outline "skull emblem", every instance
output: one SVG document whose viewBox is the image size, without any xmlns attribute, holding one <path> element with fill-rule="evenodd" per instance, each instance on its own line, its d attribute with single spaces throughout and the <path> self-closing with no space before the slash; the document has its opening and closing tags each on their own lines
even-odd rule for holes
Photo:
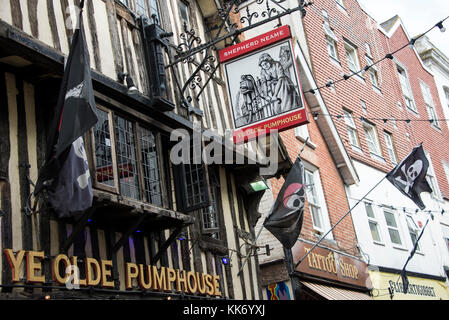
<svg viewBox="0 0 449 320">
<path fill-rule="evenodd" d="M 413 164 L 407 167 L 404 164 L 401 168 L 401 169 L 404 174 L 406 178 L 406 181 L 402 180 L 401 177 L 396 177 L 396 180 L 399 181 L 404 184 L 404 190 L 407 194 L 409 191 L 413 186 L 414 182 L 417 178 L 421 172 L 423 168 L 423 164 L 422 160 L 416 160 Z"/>
<path fill-rule="evenodd" d="M 417 161 L 407 168 L 407 179 L 413 183 L 421 172 L 423 167 L 423 164 L 421 160 L 417 160 Z"/>
<path fill-rule="evenodd" d="M 304 205 L 305 201 L 304 188 L 303 184 L 293 183 L 286 190 L 284 194 L 284 206 L 287 208 L 294 210 L 302 209 Z"/>
</svg>

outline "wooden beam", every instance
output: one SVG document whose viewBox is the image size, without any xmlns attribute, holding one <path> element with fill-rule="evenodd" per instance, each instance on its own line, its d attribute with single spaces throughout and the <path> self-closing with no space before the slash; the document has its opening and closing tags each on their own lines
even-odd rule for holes
<svg viewBox="0 0 449 320">
<path fill-rule="evenodd" d="M 61 51 L 61 46 L 58 31 L 56 22 L 56 18 L 53 4 L 53 0 L 47 0 L 47 8 L 49 24 L 52 36 L 53 44 L 53 46 L 56 50 Z"/>
<path fill-rule="evenodd" d="M 38 0 L 27 0 L 28 8 L 28 16 L 30 24 L 31 32 L 34 38 L 39 38 L 38 20 L 38 16 L 37 11 Z"/>
<path fill-rule="evenodd" d="M 90 217 L 92 216 L 96 209 L 95 207 L 91 207 L 91 208 L 85 211 L 74 227 L 71 234 L 70 235 L 64 242 L 61 248 L 61 252 L 63 253 L 67 252 L 70 247 L 74 242 L 74 241 L 78 235 L 82 232 L 87 224 Z"/>
<path fill-rule="evenodd" d="M 122 235 L 122 236 L 119 241 L 117 241 L 112 249 L 112 253 L 116 254 L 119 249 L 124 245 L 126 241 L 128 241 L 129 236 L 137 230 L 137 229 L 145 219 L 146 215 L 142 213 L 139 217 L 135 219 L 131 225 Z"/>
<path fill-rule="evenodd" d="M 21 9 L 20 1 L 16 0 L 10 0 L 10 5 L 12 20 L 13 26 L 14 26 L 22 30 L 23 30 L 23 17 Z"/>
<path fill-rule="evenodd" d="M 176 238 L 179 234 L 183 228 L 183 226 L 182 226 L 175 228 L 175 229 L 171 234 L 169 238 L 161 245 L 158 252 L 151 260 L 153 265 L 155 265 L 160 259 L 164 253 L 169 247 L 176 239 Z"/>
</svg>

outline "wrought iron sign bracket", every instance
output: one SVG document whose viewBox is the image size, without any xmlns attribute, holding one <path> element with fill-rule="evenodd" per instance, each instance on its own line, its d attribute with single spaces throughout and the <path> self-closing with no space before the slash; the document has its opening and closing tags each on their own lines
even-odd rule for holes
<svg viewBox="0 0 449 320">
<path fill-rule="evenodd" d="M 169 64 L 164 66 L 165 69 L 172 69 L 175 82 L 180 94 L 181 102 L 182 106 L 189 111 L 189 118 L 191 113 L 195 113 L 200 116 L 203 116 L 190 104 L 194 99 L 190 96 L 186 96 L 187 89 L 200 89 L 195 98 L 198 100 L 207 85 L 214 76 L 221 63 L 216 59 L 217 45 L 221 42 L 231 39 L 231 45 L 235 42 L 241 34 L 255 28 L 276 20 L 280 21 L 282 17 L 292 14 L 296 12 L 301 12 L 303 18 L 306 14 L 306 7 L 312 5 L 312 1 L 300 0 L 299 6 L 292 8 L 286 8 L 282 6 L 288 0 L 256 0 L 256 4 L 265 6 L 262 10 L 257 12 L 251 12 L 248 5 L 244 11 L 238 8 L 245 1 L 241 0 L 225 0 L 222 8 L 218 8 L 218 14 L 221 20 L 221 24 L 213 31 L 217 30 L 215 38 L 203 44 L 201 38 L 197 36 L 194 29 L 190 29 L 184 23 L 184 32 L 180 36 L 180 41 L 178 45 L 169 43 L 167 38 L 164 46 L 169 58 Z M 193 64 L 195 69 L 182 86 L 173 69 L 179 62 Z M 247 26 L 241 28 L 235 23 L 231 23 L 230 14 L 240 15 L 240 23 Z M 207 78 L 203 86 L 200 71 L 206 74 Z M 174 49 L 177 54 L 170 54 L 170 49 Z M 228 32 L 224 35 L 220 35 L 225 28 Z M 200 62 L 194 58 L 201 54 Z M 260 17 L 264 19 L 260 21 L 254 21 Z"/>
</svg>

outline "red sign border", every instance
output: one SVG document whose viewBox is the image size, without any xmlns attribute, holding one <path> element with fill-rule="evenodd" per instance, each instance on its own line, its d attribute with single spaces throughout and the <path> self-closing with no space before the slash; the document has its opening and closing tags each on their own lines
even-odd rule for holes
<svg viewBox="0 0 449 320">
<path fill-rule="evenodd" d="M 232 124 L 234 128 L 233 137 L 234 144 L 247 142 L 256 138 L 262 134 L 269 134 L 271 130 L 276 130 L 279 132 L 290 129 L 299 125 L 309 123 L 304 98 L 302 92 L 301 80 L 299 76 L 299 71 L 296 59 L 294 59 L 295 70 L 298 80 L 300 98 L 303 106 L 302 108 L 293 110 L 289 113 L 260 122 L 240 129 L 235 129 L 235 123 Z M 221 63 L 228 62 L 242 56 L 264 48 L 286 39 L 292 37 L 289 25 L 285 25 L 271 31 L 219 51 L 219 58 Z M 235 53 L 225 57 L 225 52 L 230 52 L 242 47 L 245 49 L 239 50 Z M 284 122 L 284 123 L 271 129 L 270 123 L 274 123 L 277 122 Z M 270 38 L 273 35 L 280 32 L 281 36 L 274 39 Z M 294 50 L 293 41 L 290 40 L 293 58 L 294 56 Z M 300 117 L 289 121 L 289 117 L 293 117 L 298 116 Z M 256 45 L 248 45 L 255 42 L 256 42 Z M 270 39 L 262 41 L 261 39 L 266 39 Z"/>
<path fill-rule="evenodd" d="M 247 40 L 243 42 L 226 48 L 219 51 L 219 59 L 221 63 L 227 62 L 243 55 L 245 55 L 265 47 L 276 43 L 287 38 L 291 38 L 291 33 L 289 25 L 285 25 L 271 31 Z M 280 36 L 275 38 L 270 38 L 277 33 L 285 33 Z M 226 56 L 226 52 L 230 52 L 229 56 Z M 235 51 L 235 53 L 231 52 Z"/>
</svg>

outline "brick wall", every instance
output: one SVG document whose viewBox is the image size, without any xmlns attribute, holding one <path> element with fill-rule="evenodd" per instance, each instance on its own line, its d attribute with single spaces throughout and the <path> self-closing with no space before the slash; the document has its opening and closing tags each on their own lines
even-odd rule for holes
<svg viewBox="0 0 449 320">
<path fill-rule="evenodd" d="M 376 65 L 378 70 L 380 93 L 374 89 L 368 74 L 353 77 L 335 84 L 335 91 L 325 87 L 321 92 L 332 115 L 343 115 L 343 108 L 352 112 L 357 129 L 362 152 L 354 151 L 349 142 L 348 133 L 344 119 L 333 119 L 351 157 L 377 169 L 387 172 L 393 168 L 382 132 L 386 131 L 392 134 L 398 160 L 403 159 L 419 142 L 424 142 L 424 148 L 430 152 L 442 194 L 449 197 L 449 187 L 442 164 L 442 159 L 449 159 L 448 149 L 440 146 L 446 145 L 449 137 L 446 125 L 441 122 L 441 130 L 436 130 L 426 121 L 413 121 L 408 124 L 404 121 L 397 121 L 395 127 L 392 121 L 386 121 L 382 119 L 412 120 L 429 118 L 424 103 L 418 79 L 422 79 L 430 87 L 439 118 L 444 118 L 433 78 L 422 66 L 413 50 L 407 48 L 394 55 L 395 60 L 386 59 Z M 323 85 L 331 79 L 336 80 L 342 79 L 342 73 L 350 75 L 343 41 L 347 40 L 356 46 L 361 69 L 367 64 L 365 58 L 366 49 L 365 42 L 370 45 L 374 62 L 382 59 L 387 54 L 409 42 L 404 32 L 400 27 L 390 39 L 377 28 L 377 23 L 362 10 L 356 0 L 345 0 L 346 10 L 341 9 L 334 0 L 316 0 L 309 9 L 303 21 L 312 61 L 312 67 L 318 85 Z M 407 69 L 419 115 L 414 115 L 403 106 L 405 106 L 394 61 L 399 61 Z M 362 124 L 361 117 L 368 118 L 369 122 L 376 126 L 383 160 L 372 156 L 368 150 Z M 339 64 L 330 58 L 326 46 L 322 12 L 323 8 L 327 11 L 330 25 L 338 39 L 337 45 Z M 362 111 L 361 100 L 366 103 L 367 112 Z"/>
<path fill-rule="evenodd" d="M 315 121 L 311 118 L 308 127 L 311 144 L 306 146 L 301 156 L 302 160 L 311 164 L 319 169 L 321 183 L 323 188 L 324 196 L 329 215 L 330 223 L 332 227 L 349 209 L 342 179 Z M 349 214 L 333 231 L 333 235 L 335 242 L 323 241 L 322 244 L 334 249 L 344 251 L 353 255 L 358 255 L 358 251 L 356 247 L 357 241 L 351 217 Z M 260 257 L 261 264 L 279 259 L 283 257 L 283 253 L 282 246 L 276 238 L 267 230 L 263 229 L 258 241 L 260 245 L 270 244 L 270 246 L 273 250 L 273 254 L 269 257 L 263 256 Z M 270 180 L 272 195 L 263 197 L 265 198 L 258 210 L 264 213 L 255 230 L 259 230 L 262 222 L 268 213 L 281 188 L 284 183 L 284 178 Z M 296 159 L 303 144 L 295 135 L 294 129 L 282 132 L 281 131 L 280 135 L 292 161 Z M 303 224 L 300 236 L 300 238 L 316 242 L 320 238 L 314 231 L 311 215 L 309 209 L 308 202 L 306 201 Z M 306 106 L 309 113 L 310 109 Z M 269 198 L 273 201 L 270 203 Z"/>
</svg>

